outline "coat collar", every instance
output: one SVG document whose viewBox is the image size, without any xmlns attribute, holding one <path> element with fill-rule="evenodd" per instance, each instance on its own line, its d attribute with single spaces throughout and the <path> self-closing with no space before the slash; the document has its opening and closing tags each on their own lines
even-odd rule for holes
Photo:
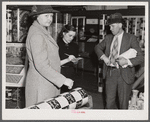
<svg viewBox="0 0 150 122">
<path fill-rule="evenodd" d="M 55 40 L 52 38 L 49 30 L 45 30 L 47 29 L 42 26 L 36 21 L 34 21 L 33 24 L 33 26 L 37 27 L 43 34 L 44 32 L 44 35 L 48 37 L 49 41 L 53 43 L 54 45 L 58 47 L 58 46 Z"/>
<path fill-rule="evenodd" d="M 125 53 L 127 42 L 128 44 L 128 38 L 127 33 L 124 32 L 122 39 L 122 41 L 120 49 L 120 56 L 124 51 Z"/>
</svg>

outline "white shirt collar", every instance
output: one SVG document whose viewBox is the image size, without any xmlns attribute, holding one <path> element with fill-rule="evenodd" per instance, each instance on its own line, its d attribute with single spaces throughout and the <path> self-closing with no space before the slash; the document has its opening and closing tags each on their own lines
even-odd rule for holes
<svg viewBox="0 0 150 122">
<path fill-rule="evenodd" d="M 67 44 L 68 44 L 64 39 L 62 40 Z"/>
<path fill-rule="evenodd" d="M 121 38 L 122 38 L 124 31 L 122 31 L 122 33 L 118 35 L 115 35 L 114 38 L 118 38 L 116 37 Z"/>
</svg>

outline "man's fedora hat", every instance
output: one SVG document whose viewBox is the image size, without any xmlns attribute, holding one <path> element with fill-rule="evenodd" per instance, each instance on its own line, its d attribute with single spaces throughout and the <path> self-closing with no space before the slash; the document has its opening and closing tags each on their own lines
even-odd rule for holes
<svg viewBox="0 0 150 122">
<path fill-rule="evenodd" d="M 123 25 L 123 21 L 124 22 L 121 14 L 119 13 L 114 13 L 116 14 L 111 14 L 109 18 L 108 19 L 106 24 L 109 25 L 116 23 L 122 23 Z"/>
<path fill-rule="evenodd" d="M 30 12 L 29 16 L 33 16 L 46 13 L 56 13 L 60 11 L 55 10 L 49 5 L 34 5 L 31 10 L 31 14 Z"/>
</svg>

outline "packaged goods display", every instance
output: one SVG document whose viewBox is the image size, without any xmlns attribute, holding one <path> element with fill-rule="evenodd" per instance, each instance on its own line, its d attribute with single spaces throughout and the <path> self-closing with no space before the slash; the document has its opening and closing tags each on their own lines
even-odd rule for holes
<svg viewBox="0 0 150 122">
<path fill-rule="evenodd" d="M 12 42 L 12 10 L 8 10 L 10 9 L 6 10 L 6 42 Z"/>
<path fill-rule="evenodd" d="M 130 102 L 129 100 L 129 105 L 128 109 L 131 110 L 144 110 L 144 93 L 141 92 L 140 94 L 139 91 L 137 90 L 132 90 L 133 95 L 132 96 Z M 138 93 L 139 93 L 139 97 L 138 98 Z"/>
<path fill-rule="evenodd" d="M 29 26 L 27 19 L 28 21 L 28 16 L 29 12 L 27 11 L 16 9 L 18 10 L 14 10 L 13 12 L 12 23 L 12 38 L 13 42 L 25 42 L 28 30 L 28 24 Z"/>
<path fill-rule="evenodd" d="M 26 52 L 25 43 L 7 43 L 6 46 L 6 86 L 15 87 L 22 87 L 24 86 L 24 82 L 27 68 L 27 63 L 26 65 L 27 61 Z"/>
<path fill-rule="evenodd" d="M 25 64 L 26 52 L 25 44 L 21 43 L 7 43 L 6 46 L 6 64 L 13 65 L 24 65 Z"/>
<path fill-rule="evenodd" d="M 20 74 L 22 70 L 24 67 L 25 66 L 16 66 L 10 65 L 12 66 L 6 66 L 6 73 Z"/>
<path fill-rule="evenodd" d="M 105 26 L 106 24 L 107 19 L 107 15 L 106 14 L 102 14 L 100 17 L 99 28 L 99 42 L 103 42 L 102 41 L 105 37 L 107 33 L 107 30 Z"/>
<path fill-rule="evenodd" d="M 6 42 L 21 42 L 21 43 L 25 42 L 27 35 L 28 30 L 30 25 L 30 23 L 28 19 L 29 11 L 24 10 L 20 10 L 19 8 L 14 10 L 7 9 L 6 16 L 6 23 L 7 21 L 6 28 Z"/>
<path fill-rule="evenodd" d="M 6 83 L 19 83 L 21 79 L 23 76 L 21 75 L 6 75 Z"/>
<path fill-rule="evenodd" d="M 129 16 L 124 16 L 125 24 L 125 30 L 127 33 L 134 34 L 137 38 L 138 41 L 143 40 L 145 40 L 145 17 L 139 16 L 134 16 L 136 17 L 132 16 L 133 17 Z"/>
</svg>

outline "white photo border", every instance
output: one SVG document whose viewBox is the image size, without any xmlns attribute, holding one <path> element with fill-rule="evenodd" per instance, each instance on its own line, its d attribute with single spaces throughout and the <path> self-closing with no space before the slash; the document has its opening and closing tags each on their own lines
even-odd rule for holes
<svg viewBox="0 0 150 122">
<path fill-rule="evenodd" d="M 148 65 L 149 57 L 149 46 L 148 48 L 149 42 L 149 35 L 148 37 L 149 31 L 148 33 L 149 27 L 149 10 L 148 2 L 81 2 L 57 2 L 49 1 L 51 2 L 46 1 L 38 2 L 40 1 L 34 2 L 21 2 L 23 1 L 18 2 L 12 1 L 14 2 L 4 2 L 3 0 L 2 5 L 2 72 L 2 101 L 2 120 L 148 120 L 149 108 L 149 95 L 148 90 L 149 82 L 149 63 Z M 144 110 L 108 110 L 98 109 L 88 110 L 75 110 L 75 111 L 77 112 L 73 112 L 74 110 L 41 110 L 43 109 L 38 110 L 34 109 L 36 110 L 30 109 L 31 110 L 25 109 L 6 109 L 5 106 L 5 87 L 6 71 L 6 42 L 5 44 L 6 36 L 5 38 L 6 32 L 6 20 L 5 22 L 6 16 L 6 5 L 36 5 L 34 4 L 39 5 L 68 5 L 112 5 L 110 6 L 116 5 L 120 6 L 124 5 L 143 6 L 141 5 L 145 6 L 145 40 L 146 38 L 145 45 L 145 88 L 144 99 L 145 97 L 144 106 Z"/>
</svg>

